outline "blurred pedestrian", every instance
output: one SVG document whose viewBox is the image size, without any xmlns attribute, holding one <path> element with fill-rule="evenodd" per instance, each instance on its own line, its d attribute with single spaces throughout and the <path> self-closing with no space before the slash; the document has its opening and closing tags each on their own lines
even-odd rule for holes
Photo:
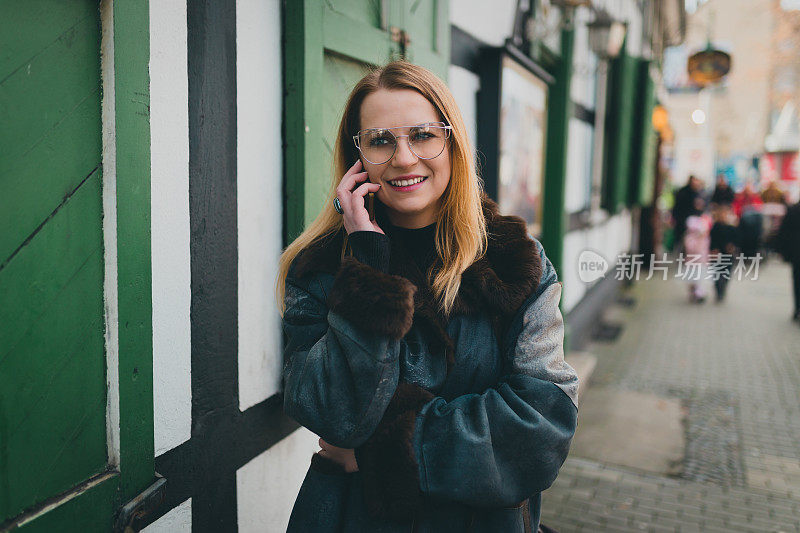
<svg viewBox="0 0 800 533">
<path fill-rule="evenodd" d="M 770 203 L 785 204 L 785 194 L 783 190 L 779 187 L 775 180 L 771 180 L 766 188 L 761 192 L 761 198 L 764 203 Z"/>
<path fill-rule="evenodd" d="M 683 237 L 686 230 L 686 221 L 689 216 L 699 214 L 696 207 L 698 198 L 702 199 L 701 195 L 702 183 L 696 176 L 690 175 L 686 184 L 676 192 L 672 211 L 672 215 L 674 227 L 674 242 L 676 246 L 681 246 L 683 242 Z"/>
<path fill-rule="evenodd" d="M 752 183 L 747 182 L 742 191 L 737 194 L 732 205 L 735 214 L 739 220 L 738 226 L 740 239 L 739 244 L 742 252 L 747 258 L 754 258 L 759 251 L 762 244 L 762 237 L 764 228 L 763 221 L 763 216 L 761 211 L 763 204 L 761 197 L 754 189 Z"/>
<path fill-rule="evenodd" d="M 722 302 L 725 296 L 733 262 L 733 257 L 736 252 L 738 240 L 738 229 L 734 224 L 735 218 L 729 205 L 721 204 L 716 206 L 712 212 L 714 222 L 710 234 L 710 254 L 711 268 L 715 271 L 713 276 L 717 302 Z"/>
<path fill-rule="evenodd" d="M 754 190 L 752 183 L 747 182 L 742 191 L 736 194 L 732 204 L 735 215 L 740 218 L 746 210 L 760 210 L 763 203 L 761 198 Z"/>
<path fill-rule="evenodd" d="M 735 195 L 733 190 L 728 183 L 723 173 L 717 176 L 716 186 L 711 199 L 711 204 L 724 205 L 729 205 L 733 202 Z"/>
<path fill-rule="evenodd" d="M 766 188 L 761 194 L 762 201 L 764 202 L 761 211 L 763 218 L 763 239 L 766 257 L 774 250 L 773 244 L 782 219 L 786 212 L 787 205 L 785 192 L 779 186 L 775 180 L 771 180 Z"/>
<path fill-rule="evenodd" d="M 776 248 L 783 258 L 792 265 L 792 269 L 794 300 L 794 310 L 792 318 L 796 321 L 800 322 L 800 202 L 790 207 L 789 207 L 783 219 L 776 238 Z"/>
<path fill-rule="evenodd" d="M 684 257 L 686 269 L 686 278 L 689 282 L 689 300 L 693 303 L 703 303 L 707 296 L 707 292 L 704 281 L 705 280 L 710 246 L 710 233 L 712 222 L 711 217 L 703 212 L 704 200 L 700 197 L 696 197 L 694 203 L 695 214 L 688 216 L 685 223 L 686 227 L 683 242 Z"/>
</svg>

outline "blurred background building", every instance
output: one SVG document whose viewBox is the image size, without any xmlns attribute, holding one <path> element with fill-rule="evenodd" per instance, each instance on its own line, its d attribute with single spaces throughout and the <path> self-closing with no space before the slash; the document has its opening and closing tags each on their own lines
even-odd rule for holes
<svg viewBox="0 0 800 533">
<path fill-rule="evenodd" d="M 666 51 L 664 72 L 666 93 L 663 104 L 669 109 L 675 137 L 670 166 L 672 183 L 681 186 L 692 173 L 711 187 L 717 174 L 722 174 L 735 189 L 741 189 L 748 180 L 759 188 L 776 179 L 794 202 L 800 197 L 797 152 L 800 147 L 798 132 L 798 92 L 800 85 L 800 64 L 797 59 L 800 42 L 800 6 L 791 0 L 705 0 L 689 15 L 685 42 Z M 685 67 L 689 56 L 703 49 L 708 45 L 732 55 L 732 68 L 724 81 L 704 88 L 692 82 Z"/>
<path fill-rule="evenodd" d="M 667 47 L 681 45 L 688 28 L 681 0 L 499 0 L 493 1 L 237 0 L 147 2 L 38 0 L 0 8 L 0 175 L 5 191 L 0 200 L 0 347 L 0 530 L 83 531 L 142 529 L 149 531 L 281 531 L 318 440 L 281 413 L 282 333 L 273 295 L 280 251 L 318 214 L 329 187 L 334 133 L 347 93 L 368 68 L 402 56 L 446 78 L 464 115 L 488 191 L 507 212 L 526 217 L 531 233 L 541 239 L 563 282 L 570 349 L 582 347 L 603 307 L 615 298 L 619 282 L 608 276 L 587 285 L 578 276 L 579 253 L 590 248 L 611 262 L 619 253 L 655 250 L 660 235 L 655 201 L 666 183 L 665 147 L 675 139 L 675 152 L 699 149 L 708 178 L 720 153 L 745 175 L 769 139 L 777 139 L 770 153 L 783 154 L 796 130 L 797 71 L 790 58 L 796 40 L 734 45 L 741 68 L 763 69 L 758 85 L 731 78 L 721 91 L 683 93 L 682 82 L 662 74 Z M 724 0 L 737 5 L 713 18 L 714 40 L 734 39 L 723 30 L 730 17 L 752 18 L 753 27 L 770 24 L 779 13 L 774 1 Z M 710 1 L 698 10 L 686 46 L 704 45 Z M 773 46 L 785 51 L 785 63 L 769 65 L 759 59 Z M 702 108 L 710 119 L 704 125 L 685 123 L 691 109 Z M 724 97 L 741 113 L 717 116 Z M 744 143 L 730 133 L 745 129 L 753 134 Z"/>
</svg>

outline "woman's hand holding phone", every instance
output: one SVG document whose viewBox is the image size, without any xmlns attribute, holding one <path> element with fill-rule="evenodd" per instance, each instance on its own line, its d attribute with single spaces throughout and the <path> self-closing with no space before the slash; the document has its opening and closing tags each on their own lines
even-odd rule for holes
<svg viewBox="0 0 800 533">
<path fill-rule="evenodd" d="M 382 185 L 368 182 L 368 172 L 358 172 L 362 165 L 360 158 L 345 174 L 336 189 L 336 193 L 342 208 L 344 227 L 348 234 L 358 231 L 373 231 L 383 234 L 384 232 L 378 225 L 376 221 L 371 220 L 366 205 L 366 196 L 371 193 L 376 193 Z"/>
</svg>

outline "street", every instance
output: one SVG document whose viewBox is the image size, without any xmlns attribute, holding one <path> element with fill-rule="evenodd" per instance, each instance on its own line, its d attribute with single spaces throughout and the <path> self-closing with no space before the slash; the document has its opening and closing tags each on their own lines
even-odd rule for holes
<svg viewBox="0 0 800 533">
<path fill-rule="evenodd" d="M 543 494 L 543 523 L 562 532 L 593 531 L 721 531 L 800 532 L 800 327 L 790 321 L 791 301 L 790 268 L 773 257 L 760 265 L 758 280 L 731 280 L 727 300 L 717 305 L 712 298 L 700 305 L 687 303 L 686 283 L 673 277 L 636 282 L 627 293 L 635 303 L 611 307 L 604 320 L 623 325 L 622 333 L 611 343 L 594 342 L 588 350 L 597 356 L 597 366 L 580 404 L 578 427 L 570 455 L 554 485 Z"/>
</svg>

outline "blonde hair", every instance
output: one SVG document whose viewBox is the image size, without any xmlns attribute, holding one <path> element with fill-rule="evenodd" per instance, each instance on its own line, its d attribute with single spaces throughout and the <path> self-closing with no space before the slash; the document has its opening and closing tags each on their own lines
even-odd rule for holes
<svg viewBox="0 0 800 533">
<path fill-rule="evenodd" d="M 435 107 L 444 121 L 452 127 L 448 148 L 451 162 L 451 174 L 449 182 L 442 196 L 436 224 L 436 250 L 442 266 L 436 271 L 429 270 L 428 279 L 441 312 L 448 317 L 459 290 L 462 273 L 475 261 L 485 254 L 487 241 L 487 231 L 482 209 L 482 183 L 478 175 L 463 119 L 454 98 L 445 83 L 428 69 L 400 59 L 371 70 L 355 85 L 348 98 L 339 127 L 333 153 L 333 176 L 327 199 L 321 213 L 285 250 L 280 257 L 276 291 L 276 296 L 281 317 L 285 310 L 285 284 L 290 265 L 300 252 L 317 239 L 343 230 L 343 219 L 332 206 L 336 188 L 349 166 L 359 155 L 352 139 L 359 129 L 361 104 L 368 95 L 380 89 L 396 90 L 409 89 L 420 93 Z M 346 256 L 347 242 L 346 235 L 342 247 L 342 257 Z"/>
</svg>

